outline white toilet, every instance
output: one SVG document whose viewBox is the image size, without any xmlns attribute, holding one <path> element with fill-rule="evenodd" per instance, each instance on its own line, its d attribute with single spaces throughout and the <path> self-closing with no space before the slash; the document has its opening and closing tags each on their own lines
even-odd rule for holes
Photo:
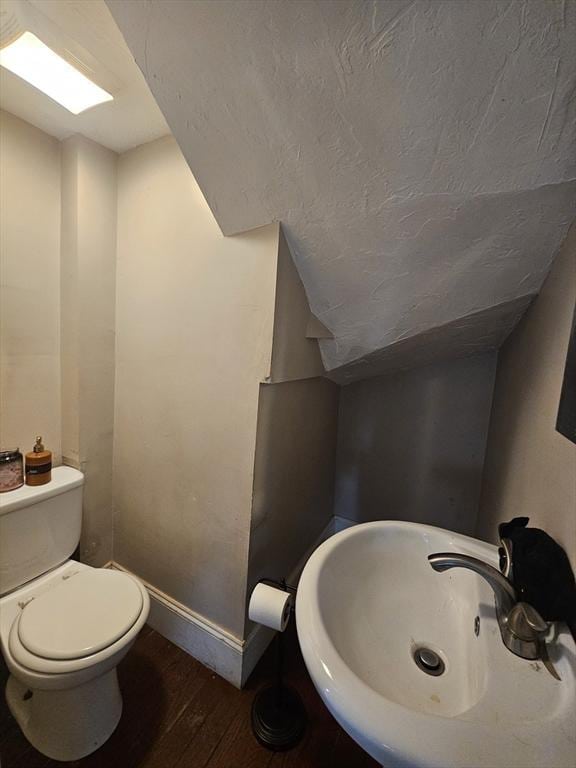
<svg viewBox="0 0 576 768">
<path fill-rule="evenodd" d="M 137 579 L 123 572 L 93 568 L 68 559 L 78 545 L 81 527 L 83 474 L 71 467 L 56 467 L 52 473 L 52 481 L 44 486 L 22 488 L 0 495 L 0 643 L 10 674 L 5 695 L 10 709 L 30 743 L 48 757 L 63 761 L 77 760 L 99 748 L 112 734 L 121 716 L 122 700 L 117 681 L 116 666 L 128 651 L 148 617 L 149 599 L 146 590 Z"/>
</svg>

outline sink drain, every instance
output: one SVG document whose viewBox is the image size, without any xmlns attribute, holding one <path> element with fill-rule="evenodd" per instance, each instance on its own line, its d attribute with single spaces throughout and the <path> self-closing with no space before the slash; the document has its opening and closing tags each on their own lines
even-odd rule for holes
<svg viewBox="0 0 576 768">
<path fill-rule="evenodd" d="M 424 672 L 432 676 L 441 676 L 445 670 L 445 665 L 442 659 L 437 653 L 430 649 L 425 647 L 420 647 L 415 650 L 413 656 L 414 660 L 419 668 Z"/>
</svg>

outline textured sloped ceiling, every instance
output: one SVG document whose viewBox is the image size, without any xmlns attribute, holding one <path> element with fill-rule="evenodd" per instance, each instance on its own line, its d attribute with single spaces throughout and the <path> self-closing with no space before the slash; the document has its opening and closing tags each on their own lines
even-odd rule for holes
<svg viewBox="0 0 576 768">
<path fill-rule="evenodd" d="M 335 336 L 321 342 L 324 364 L 337 376 L 339 369 L 364 376 L 377 372 L 384 350 L 387 370 L 392 366 L 395 348 L 417 360 L 425 345 L 429 359 L 437 342 L 443 353 L 482 347 L 482 338 L 497 346 L 518 318 L 519 310 L 539 289 L 576 209 L 575 115 L 576 2 L 382 0 L 378 1 L 238 0 L 106 0 L 225 234 L 231 234 L 275 220 L 282 221 L 314 312 Z"/>
</svg>

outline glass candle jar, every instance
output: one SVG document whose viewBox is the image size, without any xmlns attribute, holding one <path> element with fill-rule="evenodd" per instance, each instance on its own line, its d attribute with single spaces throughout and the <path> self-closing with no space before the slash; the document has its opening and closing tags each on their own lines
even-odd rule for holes
<svg viewBox="0 0 576 768">
<path fill-rule="evenodd" d="M 0 451 L 0 493 L 10 491 L 24 485 L 23 457 L 18 448 Z"/>
</svg>

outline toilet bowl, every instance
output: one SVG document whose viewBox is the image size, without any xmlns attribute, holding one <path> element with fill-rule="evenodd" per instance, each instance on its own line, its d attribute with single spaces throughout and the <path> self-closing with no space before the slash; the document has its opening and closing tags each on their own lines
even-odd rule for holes
<svg viewBox="0 0 576 768">
<path fill-rule="evenodd" d="M 138 579 L 128 573 L 102 568 L 95 568 L 67 559 L 79 540 L 82 474 L 68 467 L 54 469 L 55 481 L 43 490 L 20 489 L 0 497 L 0 595 L 0 647 L 10 673 L 6 688 L 6 697 L 9 708 L 29 742 L 42 753 L 55 760 L 72 761 L 84 757 L 99 748 L 112 734 L 121 716 L 122 702 L 116 671 L 117 665 L 127 653 L 147 619 L 149 611 L 149 595 Z"/>
<path fill-rule="evenodd" d="M 76 760 L 94 751 L 108 739 L 120 719 L 122 704 L 116 673 L 117 664 L 125 656 L 147 618 L 149 610 L 149 596 L 138 580 L 123 572 L 94 568 L 72 561 L 68 561 L 53 571 L 0 599 L 0 645 L 10 673 L 6 694 L 9 708 L 29 742 L 48 757 L 64 761 Z"/>
</svg>

